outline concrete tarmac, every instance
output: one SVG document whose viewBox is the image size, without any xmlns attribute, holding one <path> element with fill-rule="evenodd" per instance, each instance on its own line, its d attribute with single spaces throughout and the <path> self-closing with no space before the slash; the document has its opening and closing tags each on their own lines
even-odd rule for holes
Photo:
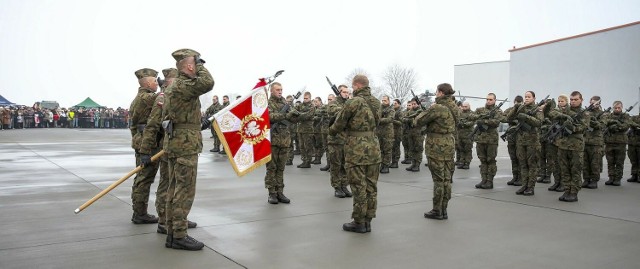
<svg viewBox="0 0 640 269">
<path fill-rule="evenodd" d="M 516 187 L 505 185 L 511 177 L 510 164 L 505 143 L 499 144 L 498 171 L 493 190 L 481 190 L 473 188 L 480 180 L 476 154 L 469 170 L 457 170 L 454 175 L 453 196 L 448 209 L 449 219 L 443 221 L 424 219 L 423 212 L 431 210 L 432 182 L 429 170 L 422 165 L 419 173 L 404 171 L 405 165 L 380 175 L 377 218 L 372 221 L 372 233 L 357 234 L 341 231 L 342 224 L 350 221 L 352 200 L 335 198 L 329 183 L 329 172 L 318 171 L 325 163 L 306 169 L 295 168 L 301 159 L 297 155 L 293 166 L 287 166 L 285 172 L 285 192 L 292 204 L 269 205 L 264 187 L 264 166 L 241 178 L 236 177 L 226 157 L 207 151 L 213 146 L 209 131 L 203 132 L 204 150 L 199 159 L 196 197 L 189 219 L 198 223 L 198 228 L 188 230 L 190 235 L 206 244 L 204 250 L 192 252 L 164 248 L 165 235 L 156 233 L 156 225 L 135 225 L 131 223 L 131 178 L 76 216 L 72 211 L 135 167 L 129 130 L 73 129 L 0 130 L 0 268 L 353 268 L 624 268 L 640 268 L 640 184 L 623 181 L 621 187 L 605 186 L 606 166 L 598 190 L 581 190 L 578 203 L 558 202 L 559 193 L 547 191 L 549 184 L 537 184 L 534 197 L 515 196 Z M 155 214 L 154 198 L 151 194 L 149 212 Z M 628 160 L 625 167 L 625 180 L 629 174 L 630 166 Z M 151 191 L 157 188 L 158 177 Z"/>
</svg>

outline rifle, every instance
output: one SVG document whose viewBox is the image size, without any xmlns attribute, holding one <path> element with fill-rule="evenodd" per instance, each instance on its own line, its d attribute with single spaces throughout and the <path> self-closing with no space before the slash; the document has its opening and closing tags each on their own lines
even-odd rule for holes
<svg viewBox="0 0 640 269">
<path fill-rule="evenodd" d="M 604 135 L 606 136 L 610 136 L 611 135 L 610 126 L 607 126 L 604 131 Z M 630 112 L 638 103 L 637 101 L 634 105 L 631 106 L 626 109 L 625 112 L 626 113 Z M 621 113 L 620 116 L 621 117 L 624 113 Z M 630 131 L 634 128 L 630 128 L 629 131 Z M 628 132 L 627 134 L 629 134 Z"/>
<path fill-rule="evenodd" d="M 423 111 L 427 109 L 423 106 L 423 105 L 421 101 L 418 97 L 413 91 L 412 89 L 411 92 L 413 96 L 413 97 L 416 101 L 420 107 Z"/>
<path fill-rule="evenodd" d="M 608 113 L 613 109 L 610 107 L 605 110 L 594 116 L 595 120 L 600 120 L 600 119 L 604 114 Z M 594 130 L 591 126 L 587 128 L 588 133 L 589 132 L 592 132 Z"/>
<path fill-rule="evenodd" d="M 526 130 L 530 130 L 531 126 L 525 122 L 524 122 L 519 121 L 517 125 L 514 126 L 507 129 L 504 134 L 499 137 L 504 141 L 506 141 L 514 135 L 520 130 L 522 129 Z M 533 108 L 525 113 L 529 116 L 534 116 L 537 112 L 540 107 L 541 106 L 545 104 L 548 99 L 550 95 L 548 95 L 543 99 Z M 516 111 L 513 115 L 516 115 L 520 112 Z"/>
<path fill-rule="evenodd" d="M 551 142 L 555 141 L 556 138 L 561 135 L 565 137 L 572 134 L 574 131 L 569 130 L 557 121 L 550 129 L 548 133 L 544 135 L 546 136 L 547 141 Z M 570 120 L 572 123 L 582 118 L 586 112 L 590 112 L 596 109 L 596 106 L 600 104 L 600 100 L 590 105 L 586 108 L 578 112 L 574 115 L 565 120 Z"/>
<path fill-rule="evenodd" d="M 509 98 L 506 98 L 490 111 L 486 114 L 483 115 L 476 119 L 476 121 L 478 120 L 482 120 L 490 118 L 494 118 L 495 114 L 508 99 Z M 476 124 L 473 133 L 469 136 L 473 142 L 474 140 L 475 142 L 478 132 L 488 130 L 489 127 L 486 125 L 482 125 Z"/>
<path fill-rule="evenodd" d="M 336 86 L 332 83 L 328 77 L 329 76 L 325 76 L 327 81 L 330 86 L 330 87 L 336 96 L 336 97 L 340 96 L 340 92 Z"/>
</svg>

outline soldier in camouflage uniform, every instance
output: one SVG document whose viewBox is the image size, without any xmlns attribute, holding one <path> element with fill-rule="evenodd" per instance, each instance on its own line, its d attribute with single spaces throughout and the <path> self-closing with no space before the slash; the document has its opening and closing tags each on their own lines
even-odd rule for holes
<svg viewBox="0 0 640 269">
<path fill-rule="evenodd" d="M 335 121 L 329 130 L 329 134 L 335 135 L 342 131 L 346 132 L 345 151 L 345 167 L 353 194 L 353 205 L 352 222 L 343 224 L 343 230 L 353 232 L 362 233 L 371 232 L 371 220 L 376 217 L 377 199 L 377 184 L 381 159 L 379 144 L 374 132 L 379 122 L 381 115 L 380 101 L 371 95 L 368 78 L 363 75 L 355 75 L 352 82 L 353 97 L 344 104 L 343 110 L 339 112 Z"/>
<path fill-rule="evenodd" d="M 544 117 L 542 121 L 539 129 L 540 149 L 540 155 L 538 167 L 538 176 L 537 183 L 544 183 L 546 184 L 551 182 L 551 177 L 555 168 L 555 163 L 557 159 L 557 150 L 553 142 L 548 141 L 546 135 L 551 129 L 553 124 L 548 117 Z"/>
<path fill-rule="evenodd" d="M 400 119 L 403 124 L 402 144 L 403 148 L 404 156 L 403 160 L 400 162 L 403 164 L 410 164 L 412 163 L 411 159 L 410 154 L 409 132 L 411 121 L 406 121 L 405 118 L 410 111 L 411 111 L 413 107 L 411 103 L 411 101 L 408 101 L 406 105 L 406 110 L 400 112 L 402 117 Z"/>
<path fill-rule="evenodd" d="M 496 174 L 497 170 L 496 162 L 498 142 L 498 133 L 497 129 L 503 117 L 503 112 L 498 108 L 495 112 L 492 117 L 486 118 L 482 118 L 489 114 L 496 106 L 496 95 L 493 93 L 488 93 L 485 106 L 477 109 L 472 119 L 477 119 L 476 124 L 478 129 L 478 133 L 475 141 L 476 143 L 476 153 L 478 158 L 481 162 L 480 166 L 481 178 L 482 179 L 480 183 L 476 184 L 475 188 L 488 189 L 493 189 L 493 180 Z"/>
<path fill-rule="evenodd" d="M 218 96 L 214 94 L 212 101 L 213 101 L 212 105 L 209 106 L 205 112 L 205 118 L 209 118 L 220 111 L 223 107 L 223 105 L 219 103 Z M 220 150 L 221 142 L 219 138 L 216 134 L 213 125 L 212 125 L 210 129 L 211 131 L 212 137 L 214 140 L 214 145 L 210 152 L 220 152 Z"/>
<path fill-rule="evenodd" d="M 347 187 L 349 183 L 346 177 L 344 148 L 345 142 L 345 132 L 339 132 L 334 135 L 328 134 L 328 148 L 327 155 L 328 153 L 331 168 L 330 171 L 330 179 L 331 185 L 334 189 L 334 196 L 340 198 L 349 197 L 353 196 Z M 347 85 L 341 85 L 337 87 L 341 94 L 332 101 L 331 100 L 327 106 L 327 116 L 334 121 L 338 114 L 342 109 L 346 101 L 349 97 L 349 91 Z"/>
<path fill-rule="evenodd" d="M 336 98 L 334 94 L 330 94 L 327 100 L 328 100 L 327 104 L 323 108 L 324 112 L 321 123 L 321 131 L 323 142 L 323 150 L 326 154 L 326 164 L 325 166 L 320 168 L 321 171 L 327 171 L 329 170 L 331 165 L 328 150 L 328 129 L 331 123 L 330 117 L 328 115 L 327 106 L 329 102 L 333 102 Z"/>
<path fill-rule="evenodd" d="M 393 124 L 394 128 L 393 130 L 394 136 L 391 165 L 388 167 L 393 168 L 398 168 L 398 163 L 401 155 L 400 146 L 402 140 L 403 134 L 403 125 L 402 121 L 403 113 L 401 109 L 401 103 L 399 99 L 394 99 L 393 103 L 394 115 Z"/>
<path fill-rule="evenodd" d="M 640 174 L 640 115 L 630 116 L 629 122 L 630 128 L 628 132 L 628 149 L 627 153 L 630 160 L 631 166 L 631 177 L 626 182 L 640 182 L 638 179 L 638 175 Z"/>
<path fill-rule="evenodd" d="M 448 219 L 447 209 L 451 194 L 452 171 L 454 170 L 456 121 L 459 117 L 459 110 L 456 105 L 452 96 L 455 93 L 450 84 L 444 83 L 437 86 L 435 103 L 425 111 L 421 112 L 414 120 L 414 125 L 419 127 L 426 126 L 426 148 L 428 161 L 428 165 L 434 183 L 433 194 L 433 207 L 431 211 L 424 213 L 424 218 L 437 219 Z"/>
<path fill-rule="evenodd" d="M 414 120 L 417 115 L 422 111 L 416 100 L 412 99 L 409 103 L 411 104 L 411 110 L 407 111 L 403 117 L 403 121 L 406 125 L 405 132 L 407 133 L 408 147 L 409 152 L 408 156 L 411 160 L 411 166 L 406 168 L 407 171 L 418 172 L 420 171 L 420 164 L 422 161 L 422 155 L 424 151 L 423 143 L 424 141 L 424 136 L 422 133 L 422 127 L 414 125 Z"/>
<path fill-rule="evenodd" d="M 313 140 L 314 144 L 313 145 L 314 150 L 313 152 L 314 158 L 310 164 L 321 164 L 321 159 L 325 151 L 325 147 L 326 143 L 323 141 L 322 128 L 322 123 L 324 120 L 326 113 L 322 100 L 319 96 L 313 99 L 313 104 L 315 107 L 315 111 L 313 119 L 313 129 L 314 127 L 313 136 Z"/>
<path fill-rule="evenodd" d="M 290 200 L 283 193 L 284 186 L 283 177 L 286 162 L 289 155 L 290 137 L 288 124 L 291 124 L 287 121 L 297 116 L 298 112 L 292 109 L 286 102 L 285 98 L 282 97 L 282 85 L 275 81 L 271 86 L 271 95 L 268 102 L 269 119 L 271 123 L 271 159 L 267 164 L 265 179 L 265 188 L 267 188 L 269 193 L 268 198 L 268 203 L 272 204 L 285 203 L 290 203 Z"/>
<path fill-rule="evenodd" d="M 583 100 L 580 92 L 575 91 L 570 94 L 570 103 L 568 108 L 563 110 L 550 111 L 548 116 L 552 119 L 562 124 L 563 133 L 555 142 L 558 147 L 558 163 L 560 170 L 562 183 L 565 189 L 564 194 L 559 199 L 560 201 L 571 202 L 579 201 L 577 195 L 581 187 L 584 156 L 584 139 L 583 134 L 586 130 L 588 126 L 588 113 L 583 112 L 582 103 Z M 579 113 L 583 113 L 583 116 L 575 116 Z"/>
<path fill-rule="evenodd" d="M 628 141 L 627 132 L 630 126 L 630 118 L 628 114 L 623 111 L 623 105 L 621 101 L 615 101 L 612 106 L 612 113 L 606 116 L 603 121 L 606 129 L 604 133 L 606 160 L 607 158 L 608 174 L 609 180 L 604 183 L 607 185 L 620 186 L 623 173 L 626 149 L 626 145 Z"/>
<path fill-rule="evenodd" d="M 520 170 L 520 176 L 523 186 L 515 194 L 529 196 L 534 195 L 534 191 L 539 164 L 539 158 L 541 149 L 539 129 L 544 118 L 535 101 L 535 93 L 532 91 L 527 91 L 524 96 L 524 105 L 516 104 L 513 108 L 506 116 L 508 123 L 517 120 L 518 124 L 512 128 L 516 128 L 516 153 Z"/>
<path fill-rule="evenodd" d="M 547 145 L 546 151 L 547 155 L 552 155 L 553 161 L 554 163 L 553 168 L 553 172 L 554 184 L 548 188 L 549 191 L 564 192 L 565 188 L 563 184 L 562 175 L 560 171 L 560 167 L 558 163 L 558 152 L 557 139 L 554 141 L 550 141 Z M 554 102 L 547 104 L 548 108 L 544 108 L 550 111 L 554 109 L 562 112 L 568 109 L 569 98 L 564 94 L 560 94 L 558 97 L 557 109 L 555 106 Z M 554 125 L 560 126 L 558 121 L 550 118 L 546 112 L 545 114 L 545 118 L 552 122 L 549 132 L 550 132 Z M 548 139 L 548 133 L 546 133 L 544 139 Z"/>
<path fill-rule="evenodd" d="M 590 103 L 596 106 L 594 111 L 589 116 L 589 125 L 585 133 L 585 142 L 583 166 L 583 181 L 582 188 L 597 189 L 597 183 L 600 179 L 601 167 L 601 163 L 603 156 L 604 137 L 603 136 L 603 125 L 599 117 L 603 113 L 599 101 L 602 99 L 598 96 L 594 96 L 590 99 Z"/>
<path fill-rule="evenodd" d="M 221 110 L 228 106 L 230 103 L 228 95 L 224 95 L 222 99 L 223 100 L 222 107 L 219 109 Z M 218 153 L 222 155 L 226 155 L 226 153 L 224 147 L 221 147 L 220 151 Z"/>
<path fill-rule="evenodd" d="M 140 86 L 137 94 L 130 107 L 131 117 L 131 123 L 130 128 L 132 136 L 132 147 L 135 151 L 136 163 L 136 167 L 142 164 L 140 149 L 144 131 L 155 100 L 157 96 L 155 92 L 158 86 L 156 79 L 158 72 L 152 69 L 145 68 L 136 71 L 135 74 L 138 80 Z M 159 219 L 155 216 L 147 213 L 150 188 L 153 183 L 159 167 L 158 162 L 147 164 L 137 173 L 132 186 L 132 192 L 131 197 L 132 201 L 133 213 L 131 221 L 136 224 L 144 224 L 157 223 Z"/>
<path fill-rule="evenodd" d="M 166 93 L 168 88 L 173 82 L 178 75 L 177 69 L 173 68 L 167 68 L 162 71 L 165 78 L 164 82 L 161 86 L 161 92 L 156 98 L 145 128 L 143 134 L 142 141 L 140 146 L 141 162 L 143 166 L 151 165 L 151 155 L 154 155 L 162 148 L 164 132 L 161 125 L 162 119 L 162 107 L 164 103 L 164 93 Z M 165 224 L 166 216 L 165 212 L 166 208 L 167 192 L 169 182 L 168 159 L 166 153 L 160 157 L 159 162 L 160 180 L 157 188 L 155 205 L 158 213 L 158 224 L 157 233 L 167 234 Z M 198 224 L 188 220 L 188 228 L 195 228 Z"/>
<path fill-rule="evenodd" d="M 516 144 L 516 135 L 507 136 L 507 145 L 509 157 L 510 157 L 512 173 L 513 176 L 511 180 L 506 183 L 509 185 L 522 186 L 522 181 L 520 177 L 520 173 L 518 159 L 516 152 L 517 149 Z M 521 105 L 523 102 L 523 97 L 519 95 L 514 98 L 514 106 L 507 108 L 504 112 L 505 116 L 509 114 L 513 109 L 517 105 Z M 508 123 L 510 127 L 515 127 L 517 124 L 516 120 L 510 121 L 504 116 L 502 123 Z"/>
<path fill-rule="evenodd" d="M 199 99 L 200 96 L 212 90 L 214 83 L 212 76 L 203 65 L 205 61 L 201 59 L 199 53 L 190 49 L 181 49 L 171 53 L 176 61 L 176 66 L 180 73 L 166 94 L 163 109 L 163 118 L 172 129 L 169 133 L 165 132 L 164 149 L 168 157 L 169 175 L 169 185 L 167 193 L 166 218 L 167 239 L 164 246 L 176 249 L 199 250 L 203 248 L 204 244 L 191 237 L 187 233 L 188 222 L 187 218 L 194 200 L 196 183 L 198 155 L 202 150 L 201 106 Z"/>
<path fill-rule="evenodd" d="M 457 136 L 456 143 L 458 147 L 457 149 L 457 156 L 460 156 L 458 168 L 461 169 L 469 169 L 469 165 L 472 159 L 472 152 L 473 142 L 470 137 L 470 136 L 473 131 L 474 121 L 469 119 L 473 113 L 470 108 L 470 104 L 467 102 L 462 103 L 459 121 L 457 125 Z"/>
<path fill-rule="evenodd" d="M 288 159 L 285 165 L 293 165 L 294 151 L 294 144 L 296 151 L 299 144 L 297 141 L 297 121 L 294 120 L 296 119 L 294 119 L 290 120 L 291 124 L 288 126 L 289 128 L 291 142 L 289 148 L 289 152 Z M 293 109 L 294 105 L 293 100 L 294 102 L 293 96 L 289 95 L 286 97 L 286 101 Z"/>
<path fill-rule="evenodd" d="M 389 96 L 385 95 L 381 97 L 382 115 L 380 122 L 376 129 L 376 134 L 379 140 L 382 157 L 381 155 L 382 161 L 380 169 L 380 173 L 389 173 L 389 168 L 391 164 L 391 160 L 392 156 L 394 135 L 393 131 L 393 121 L 395 116 L 395 112 L 394 108 L 390 105 L 390 101 Z"/>
<path fill-rule="evenodd" d="M 301 155 L 302 163 L 296 167 L 300 168 L 311 168 L 311 159 L 314 152 L 314 144 L 313 137 L 314 133 L 313 118 L 315 114 L 315 108 L 312 103 L 311 96 L 310 92 L 305 92 L 303 102 L 295 108 L 301 114 L 297 117 L 298 121 L 298 137 L 300 144 Z"/>
</svg>

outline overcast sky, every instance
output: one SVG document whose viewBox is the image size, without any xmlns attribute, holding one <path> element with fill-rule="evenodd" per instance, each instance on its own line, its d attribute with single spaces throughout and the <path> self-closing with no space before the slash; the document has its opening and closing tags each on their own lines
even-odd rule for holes
<svg viewBox="0 0 640 269">
<path fill-rule="evenodd" d="M 133 71 L 146 67 L 160 70 L 176 65 L 170 53 L 181 48 L 191 48 L 200 52 L 215 80 L 215 87 L 210 95 L 239 94 L 249 91 L 259 77 L 267 76 L 282 68 L 286 71 L 278 80 L 283 83 L 285 94 L 291 94 L 304 87 L 325 100 L 330 91 L 323 76 L 328 75 L 338 85 L 356 68 L 367 70 L 374 82 L 378 81 L 386 68 L 394 64 L 414 69 L 417 73 L 419 89 L 432 89 L 441 82 L 453 82 L 453 65 L 509 59 L 509 49 L 615 26 L 640 20 L 640 2 L 636 0 L 583 1 L 573 0 L 557 0 L 419 1 L 413 0 L 377 1 L 326 0 L 320 1 L 182 1 L 141 0 L 135 1 L 3 0 L 0 6 L 0 95 L 18 104 L 32 105 L 35 101 L 56 100 L 64 107 L 75 105 L 89 96 L 101 105 L 128 107 L 139 87 Z"/>
</svg>

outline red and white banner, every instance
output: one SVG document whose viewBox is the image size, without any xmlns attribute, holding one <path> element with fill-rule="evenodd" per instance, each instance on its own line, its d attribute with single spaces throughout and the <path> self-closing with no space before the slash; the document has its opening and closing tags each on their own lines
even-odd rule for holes
<svg viewBox="0 0 640 269">
<path fill-rule="evenodd" d="M 267 83 L 264 79 L 260 79 L 260 81 L 249 94 L 237 100 L 214 115 L 213 125 L 224 147 L 231 164 L 238 176 L 242 176 L 248 173 L 271 160 L 270 127 L 268 108 Z"/>
</svg>

